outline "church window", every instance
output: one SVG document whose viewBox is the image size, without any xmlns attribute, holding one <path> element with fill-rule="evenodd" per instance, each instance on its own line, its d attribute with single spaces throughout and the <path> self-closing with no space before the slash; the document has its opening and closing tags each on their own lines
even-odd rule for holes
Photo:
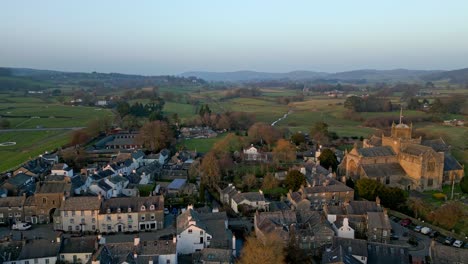
<svg viewBox="0 0 468 264">
<path fill-rule="evenodd" d="M 390 184 L 390 177 L 387 176 L 385 180 L 385 184 Z"/>
<path fill-rule="evenodd" d="M 427 186 L 433 186 L 433 179 L 428 179 Z"/>
<path fill-rule="evenodd" d="M 435 162 L 429 162 L 428 164 L 427 171 L 432 172 L 435 170 Z"/>
</svg>

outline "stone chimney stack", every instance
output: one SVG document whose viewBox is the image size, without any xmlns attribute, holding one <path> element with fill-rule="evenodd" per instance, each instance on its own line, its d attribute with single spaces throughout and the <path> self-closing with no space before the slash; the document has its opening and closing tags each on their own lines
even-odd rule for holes
<svg viewBox="0 0 468 264">
<path fill-rule="evenodd" d="M 138 246 L 140 244 L 140 240 L 139 236 L 135 236 L 134 239 L 134 246 Z"/>
</svg>

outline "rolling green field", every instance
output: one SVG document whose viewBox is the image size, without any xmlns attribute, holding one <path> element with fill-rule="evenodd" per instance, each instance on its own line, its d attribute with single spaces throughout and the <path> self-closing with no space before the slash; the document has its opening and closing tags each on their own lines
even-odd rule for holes
<svg viewBox="0 0 468 264">
<path fill-rule="evenodd" d="M 85 127 L 90 120 L 96 117 L 112 116 L 112 112 L 108 109 L 104 109 L 92 107 L 68 106 L 60 104 L 51 99 L 12 94 L 0 94 L 0 115 L 4 115 L 10 123 L 10 129 L 17 129 L 57 128 L 76 127 Z M 69 143 L 71 130 L 42 130 L 40 131 L 26 131 L 4 132 L 0 133 L 0 143 L 10 141 L 17 142 L 15 146 L 0 147 L 0 171 L 12 169 L 19 165 L 23 162 L 47 151 L 50 151 Z"/>
</svg>

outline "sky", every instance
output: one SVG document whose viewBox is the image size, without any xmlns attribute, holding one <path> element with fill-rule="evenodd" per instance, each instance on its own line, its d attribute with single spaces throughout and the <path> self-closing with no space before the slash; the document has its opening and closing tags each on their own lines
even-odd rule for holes
<svg viewBox="0 0 468 264">
<path fill-rule="evenodd" d="M 48 0 L 35 1 L 14 0 L 0 2 L 0 66 L 91 72 L 117 72 L 149 75 L 178 74 L 187 71 L 226 71 L 249 70 L 272 72 L 286 72 L 296 70 L 305 70 L 333 72 L 362 69 L 455 69 L 468 67 L 468 1 L 397 0 L 387 1 L 363 0 L 306 0 L 302 1 L 248 0 L 225 1 L 215 0 L 182 0 L 158 1 L 82 0 L 78 1 Z"/>
</svg>

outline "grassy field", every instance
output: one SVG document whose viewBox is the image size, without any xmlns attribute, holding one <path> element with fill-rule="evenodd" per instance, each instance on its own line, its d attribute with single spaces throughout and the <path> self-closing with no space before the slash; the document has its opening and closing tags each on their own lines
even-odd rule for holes
<svg viewBox="0 0 468 264">
<path fill-rule="evenodd" d="M 70 131 L 34 131 L 30 132 L 14 132 L 0 133 L 0 142 L 16 142 L 15 146 L 0 147 L 0 171 L 4 171 L 13 169 L 20 164 L 45 152 L 46 151 L 51 151 L 69 142 Z"/>
<path fill-rule="evenodd" d="M 177 145 L 179 146 L 177 147 L 184 147 L 188 150 L 204 153 L 208 152 L 216 142 L 222 139 L 227 135 L 225 134 L 221 135 L 217 136 L 219 137 L 204 139 L 185 139 Z"/>
</svg>

